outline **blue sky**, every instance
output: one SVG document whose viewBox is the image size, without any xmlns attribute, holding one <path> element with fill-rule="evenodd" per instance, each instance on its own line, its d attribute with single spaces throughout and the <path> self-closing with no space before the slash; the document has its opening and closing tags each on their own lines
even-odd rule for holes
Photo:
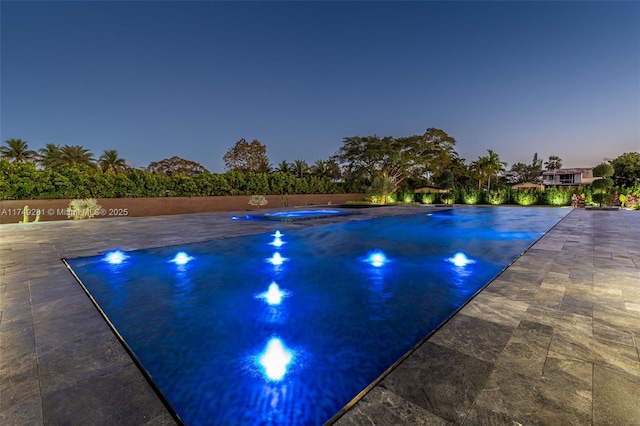
<svg viewBox="0 0 640 426">
<path fill-rule="evenodd" d="M 106 149 L 114 149 L 136 168 L 175 155 L 197 161 L 215 173 L 224 171 L 223 154 L 241 138 L 264 142 L 271 162 L 326 159 L 339 149 L 344 137 L 356 135 L 406 136 L 423 133 L 429 126 L 443 129 L 457 140 L 456 150 L 468 163 L 492 149 L 507 163 L 530 162 L 535 151 L 543 158 L 558 154 L 568 167 L 591 166 L 629 151 L 640 151 L 640 2 L 168 2 L 22 2 L 0 1 L 0 139 L 23 138 L 35 150 L 48 143 L 82 145 L 98 156 Z"/>
</svg>

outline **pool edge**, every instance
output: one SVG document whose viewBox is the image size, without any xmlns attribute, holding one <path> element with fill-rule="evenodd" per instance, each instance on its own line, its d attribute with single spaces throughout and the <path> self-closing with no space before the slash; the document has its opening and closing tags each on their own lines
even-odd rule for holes
<svg viewBox="0 0 640 426">
<path fill-rule="evenodd" d="M 67 261 L 66 256 L 60 259 L 71 274 L 78 283 L 93 305 L 106 323 L 113 334 L 132 360 L 134 364 L 143 376 L 154 392 L 158 397 L 176 423 L 181 426 L 186 426 L 186 424 L 182 419 L 168 399 L 157 385 L 150 374 L 145 368 L 134 352 L 121 335 L 86 287 L 82 281 Z"/>
</svg>

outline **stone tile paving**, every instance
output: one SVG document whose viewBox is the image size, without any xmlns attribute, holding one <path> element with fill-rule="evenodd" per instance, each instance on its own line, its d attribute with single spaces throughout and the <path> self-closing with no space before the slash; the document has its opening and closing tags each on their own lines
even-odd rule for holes
<svg viewBox="0 0 640 426">
<path fill-rule="evenodd" d="M 640 212 L 574 210 L 449 321 L 335 422 L 339 425 L 444 425 L 449 424 L 472 425 L 640 425 L 640 252 Z M 0 425 L 74 424 L 163 425 L 176 423 L 59 259 L 93 255 L 117 247 L 127 250 L 154 247 L 309 226 L 310 222 L 282 223 L 229 220 L 231 213 L 143 218 L 126 218 L 0 226 Z M 313 225 L 422 211 L 426 208 L 405 208 L 366 209 L 362 215 L 316 220 Z"/>
</svg>

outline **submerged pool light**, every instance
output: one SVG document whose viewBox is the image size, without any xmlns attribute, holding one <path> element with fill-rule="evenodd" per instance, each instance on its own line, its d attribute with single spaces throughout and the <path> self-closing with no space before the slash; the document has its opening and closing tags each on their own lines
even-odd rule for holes
<svg viewBox="0 0 640 426">
<path fill-rule="evenodd" d="M 185 265 L 189 262 L 194 259 L 192 256 L 190 256 L 185 252 L 180 251 L 176 255 L 170 262 L 175 263 L 175 264 L 180 266 Z"/>
<path fill-rule="evenodd" d="M 123 252 L 119 250 L 115 250 L 107 253 L 104 258 L 104 260 L 110 264 L 114 265 L 116 264 L 120 264 L 129 257 Z"/>
<path fill-rule="evenodd" d="M 282 241 L 280 237 L 275 237 L 273 241 L 270 243 L 269 244 L 274 246 L 277 247 L 281 247 L 281 246 L 286 243 Z"/>
<path fill-rule="evenodd" d="M 272 282 L 269 286 L 267 291 L 260 294 L 258 297 L 263 299 L 270 305 L 280 305 L 284 296 L 286 296 L 286 292 L 280 289 L 280 288 L 276 282 Z"/>
<path fill-rule="evenodd" d="M 389 261 L 388 260 L 385 254 L 381 251 L 374 251 L 367 256 L 366 262 L 370 264 L 375 267 L 380 267 L 387 263 Z"/>
<path fill-rule="evenodd" d="M 275 252 L 272 257 L 267 259 L 268 262 L 275 266 L 279 266 L 283 264 L 284 260 L 285 261 L 289 259 L 283 257 L 277 252 Z"/>
<path fill-rule="evenodd" d="M 475 262 L 475 260 L 469 259 L 465 254 L 461 252 L 456 252 L 454 256 L 446 260 L 452 263 L 457 267 L 464 267 L 470 264 L 476 263 Z"/>
<path fill-rule="evenodd" d="M 258 362 L 263 368 L 263 372 L 270 380 L 279 381 L 284 377 L 287 372 L 287 369 L 293 358 L 293 352 L 286 347 L 279 338 L 273 337 L 268 342 L 263 352 L 258 355 Z"/>
<path fill-rule="evenodd" d="M 285 234 L 283 234 L 278 230 L 276 230 L 274 234 L 270 235 L 276 238 L 280 238 Z"/>
</svg>

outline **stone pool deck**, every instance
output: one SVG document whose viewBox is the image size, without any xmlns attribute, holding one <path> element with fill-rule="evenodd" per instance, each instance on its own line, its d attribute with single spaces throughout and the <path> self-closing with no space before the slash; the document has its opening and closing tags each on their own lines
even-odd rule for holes
<svg viewBox="0 0 640 426">
<path fill-rule="evenodd" d="M 336 425 L 518 425 L 640 425 L 640 212 L 574 210 L 419 347 L 338 420 Z M 59 258 L 94 255 L 114 247 L 128 250 L 178 244 L 342 221 L 426 211 L 425 207 L 363 209 L 360 215 L 293 223 L 228 220 L 231 214 L 206 214 L 141 218 L 129 218 L 0 225 L 0 425 L 168 425 L 176 423 Z"/>
</svg>

